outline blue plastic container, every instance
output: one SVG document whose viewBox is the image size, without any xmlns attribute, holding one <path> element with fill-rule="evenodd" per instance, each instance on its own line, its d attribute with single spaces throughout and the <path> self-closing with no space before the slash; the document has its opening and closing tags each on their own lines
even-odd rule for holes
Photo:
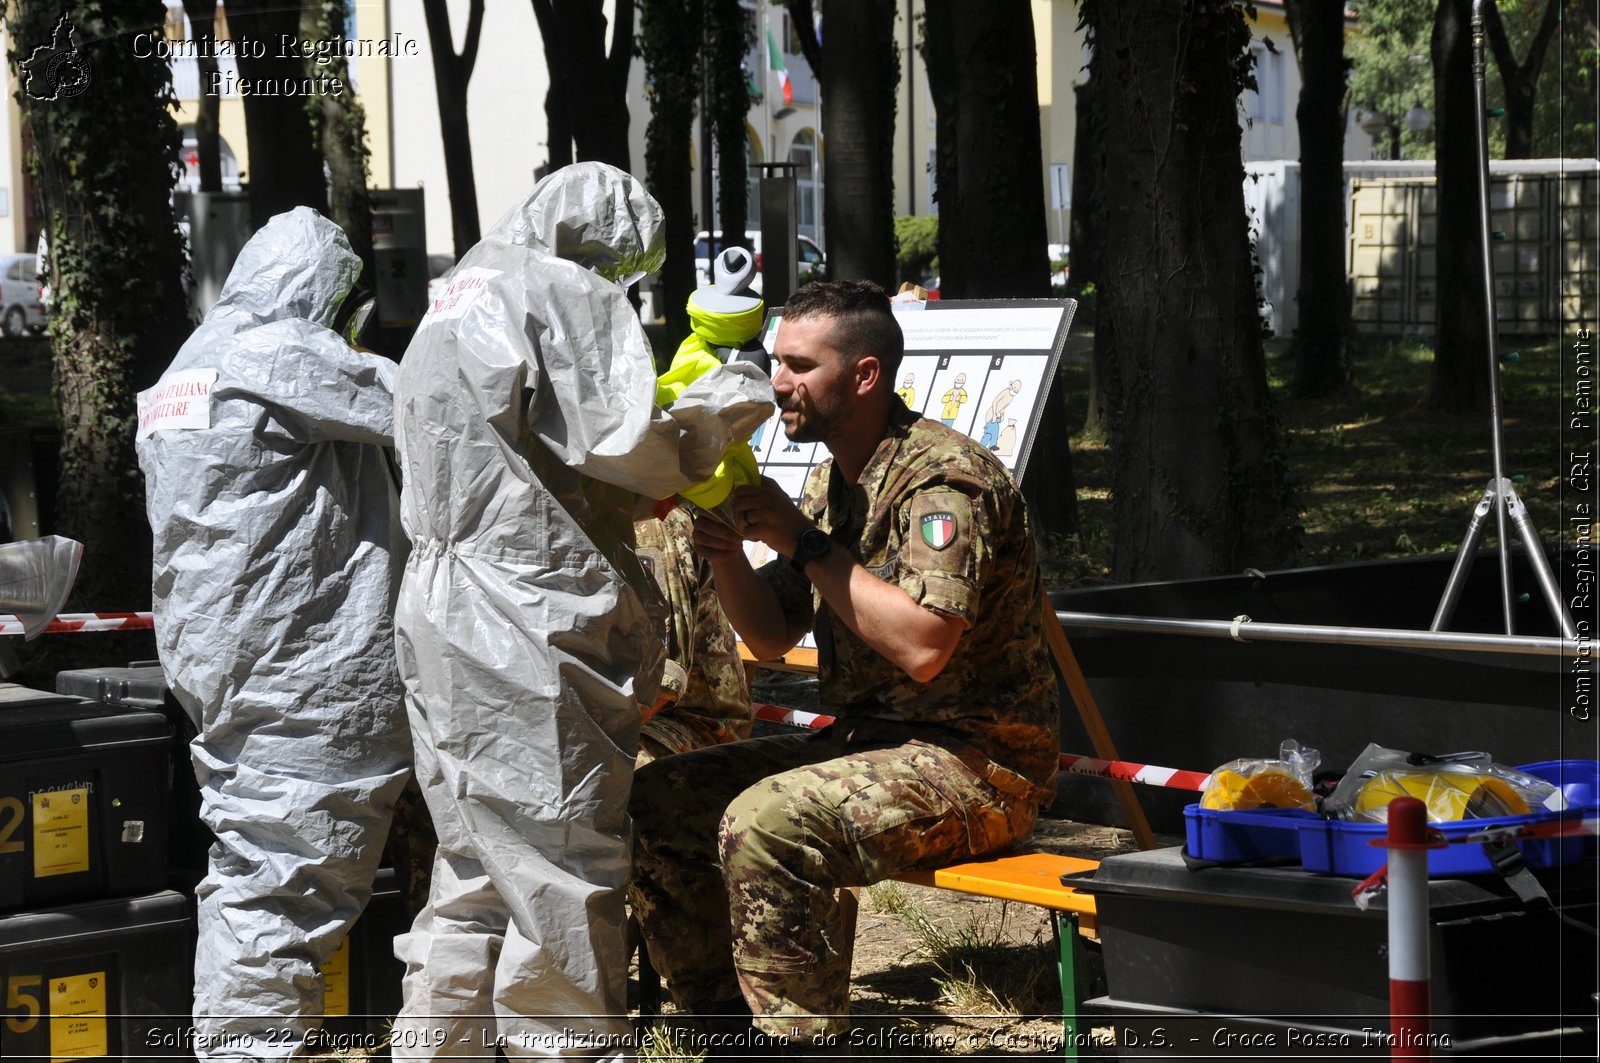
<svg viewBox="0 0 1600 1063">
<path fill-rule="evenodd" d="M 1300 859 L 1299 829 L 1304 825 L 1323 821 L 1317 813 L 1301 809 L 1262 808 L 1250 810 L 1224 811 L 1203 809 L 1198 805 L 1190 805 L 1185 810 L 1187 854 L 1197 859 L 1226 863 L 1245 863 L 1286 859 L 1296 861 Z"/>
<path fill-rule="evenodd" d="M 1386 850 L 1369 844 L 1386 836 L 1386 824 L 1330 820 L 1302 810 L 1211 811 L 1192 805 L 1185 810 L 1189 855 L 1230 864 L 1297 856 L 1306 871 L 1348 876 L 1366 877 L 1387 862 Z M 1447 837 L 1462 837 L 1495 827 L 1550 823 L 1567 816 L 1593 815 L 1600 806 L 1600 760 L 1565 760 L 1522 765 L 1519 769 L 1561 787 L 1568 810 L 1437 823 L 1430 826 Z M 1525 840 L 1517 843 L 1528 865 L 1536 869 L 1566 865 L 1582 860 L 1596 848 L 1593 835 Z M 1496 873 L 1481 844 L 1461 843 L 1428 852 L 1430 877 L 1448 877 Z"/>
</svg>

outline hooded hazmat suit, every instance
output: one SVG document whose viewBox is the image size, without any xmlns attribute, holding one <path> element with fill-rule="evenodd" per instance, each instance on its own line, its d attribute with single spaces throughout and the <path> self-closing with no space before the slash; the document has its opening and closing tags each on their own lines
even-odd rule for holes
<svg viewBox="0 0 1600 1063">
<path fill-rule="evenodd" d="M 392 442 L 394 362 L 354 350 L 329 327 L 362 267 L 338 226 L 303 206 L 274 218 L 243 247 L 219 299 L 155 387 L 141 394 L 137 450 L 147 487 L 147 513 L 154 535 L 154 613 L 159 652 L 167 681 L 200 732 L 191 747 L 205 821 L 218 837 L 199 888 L 195 988 L 196 1052 L 201 1057 L 287 1059 L 323 1010 L 322 966 L 368 901 L 396 796 L 406 779 L 410 752 L 393 649 L 393 599 L 399 560 L 393 470 L 385 447 Z"/>
<path fill-rule="evenodd" d="M 397 610 L 397 642 L 421 785 L 440 839 L 428 904 L 395 948 L 408 970 L 392 1048 L 395 1060 L 491 1054 L 497 1041 L 507 1055 L 616 1059 L 627 1054 L 623 888 L 630 872 L 627 803 L 643 705 L 654 701 L 662 663 L 661 622 L 651 582 L 633 552 L 632 520 L 641 501 L 667 497 L 711 474 L 729 441 L 749 434 L 771 411 L 771 384 L 752 366 L 722 366 L 688 386 L 669 411 L 655 405 L 655 365 L 624 285 L 660 265 L 662 210 L 633 177 L 605 164 L 580 162 L 547 176 L 452 270 L 403 359 L 396 394 L 397 441 L 403 472 L 402 520 L 412 543 Z"/>
</svg>

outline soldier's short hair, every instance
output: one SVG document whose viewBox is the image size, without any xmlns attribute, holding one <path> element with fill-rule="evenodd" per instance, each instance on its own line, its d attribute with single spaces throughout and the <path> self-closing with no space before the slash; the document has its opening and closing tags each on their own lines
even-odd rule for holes
<svg viewBox="0 0 1600 1063">
<path fill-rule="evenodd" d="M 897 378 L 904 349 L 903 333 L 894 316 L 885 291 L 871 280 L 819 281 L 802 286 L 783 305 L 783 318 L 793 320 L 816 317 L 831 317 L 835 322 L 828 341 L 852 361 L 870 354 L 878 358 L 885 388 L 892 389 Z"/>
</svg>

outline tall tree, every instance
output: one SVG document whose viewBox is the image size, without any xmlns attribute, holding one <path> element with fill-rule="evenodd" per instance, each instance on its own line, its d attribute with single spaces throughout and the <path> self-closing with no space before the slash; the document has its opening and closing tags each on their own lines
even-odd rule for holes
<svg viewBox="0 0 1600 1063">
<path fill-rule="evenodd" d="M 1100 132 L 1104 121 L 1101 87 L 1105 67 L 1094 44 L 1092 27 L 1085 22 L 1080 6 L 1080 20 L 1090 57 L 1085 80 L 1075 87 L 1076 129 L 1074 140 L 1071 229 L 1071 265 L 1073 285 L 1081 292 L 1096 292 L 1101 282 L 1102 220 L 1103 204 L 1100 189 L 1105 178 L 1103 144 Z M 1109 373 L 1104 363 L 1109 348 L 1096 341 L 1092 351 L 1084 430 L 1096 436 L 1110 431 L 1105 385 Z M 1095 325 L 1092 316 L 1081 306 L 1079 327 Z M 1086 297 L 1091 306 L 1098 305 Z"/>
<path fill-rule="evenodd" d="M 896 273 L 893 227 L 893 130 L 900 68 L 894 33 L 896 0 L 822 0 L 826 46 L 816 36 L 812 0 L 787 0 L 808 63 L 818 75 L 822 102 L 824 212 L 829 276 L 842 279 L 870 279 L 892 287 Z"/>
<path fill-rule="evenodd" d="M 252 225 L 261 227 L 273 216 L 302 204 L 326 213 L 328 206 L 322 154 L 313 135 L 303 93 L 255 91 L 243 94 L 249 160 L 248 185 Z M 256 46 L 239 48 L 237 59 L 240 78 L 257 84 L 272 81 L 301 84 L 307 75 L 301 55 L 279 46 L 280 39 L 299 35 L 302 3 L 273 0 L 235 0 L 226 6 L 229 29 L 235 41 L 250 41 Z"/>
<path fill-rule="evenodd" d="M 1487 410 L 1492 379 L 1488 363 L 1489 339 L 1486 320 L 1487 294 L 1478 195 L 1479 153 L 1476 124 L 1483 120 L 1475 101 L 1470 24 L 1471 0 L 1438 0 L 1431 46 L 1436 106 L 1438 225 L 1438 329 L 1428 405 L 1442 411 L 1456 413 Z"/>
<path fill-rule="evenodd" d="M 640 48 L 650 89 L 651 115 L 646 135 L 647 185 L 665 211 L 667 254 L 659 289 L 670 336 L 688 335 L 687 299 L 695 284 L 694 259 L 694 223 L 692 177 L 687 166 L 700 83 L 699 51 L 702 45 L 703 0 L 642 0 L 640 11 Z"/>
<path fill-rule="evenodd" d="M 709 125 L 714 138 L 718 162 L 717 215 L 725 246 L 748 244 L 745 235 L 749 213 L 747 160 L 749 139 L 746 124 L 751 101 L 743 59 L 756 39 L 754 14 L 738 0 L 704 0 L 707 20 L 705 57 L 708 65 L 705 75 L 707 112 L 701 125 Z"/>
<path fill-rule="evenodd" d="M 1294 361 L 1293 387 L 1299 396 L 1324 396 L 1347 386 L 1351 376 L 1346 341 L 1349 332 L 1348 285 L 1344 261 L 1344 196 L 1342 146 L 1346 117 L 1346 81 L 1348 66 L 1343 53 L 1344 5 L 1319 3 L 1314 0 L 1288 0 L 1286 12 L 1302 77 L 1296 113 L 1301 155 L 1301 200 L 1300 283 L 1297 295 L 1299 327 L 1292 346 Z"/>
<path fill-rule="evenodd" d="M 927 0 L 923 52 L 936 112 L 936 156 L 941 291 L 956 298 L 1048 298 L 1050 270 L 1042 175 L 1043 169 L 1032 13 L 1027 0 L 993 0 L 985 4 Z M 1022 487 L 1042 531 L 1068 533 L 1077 526 L 1063 390 L 1058 377 L 1052 384 L 1034 448 L 1042 460 L 1031 463 Z"/>
<path fill-rule="evenodd" d="M 1487 40 L 1503 85 L 1506 111 L 1505 133 L 1506 137 L 1505 159 L 1520 159 L 1532 157 L 1536 92 L 1540 74 L 1550 43 L 1558 30 L 1561 13 L 1561 0 L 1545 0 L 1542 17 L 1522 61 L 1518 61 L 1497 4 L 1490 2 L 1483 5 L 1483 22 Z"/>
<path fill-rule="evenodd" d="M 626 95 L 629 70 L 634 53 L 634 0 L 617 0 L 609 50 L 606 43 L 607 27 L 602 0 L 532 0 L 550 79 L 545 105 L 548 131 L 549 165 L 553 170 L 574 161 L 601 161 L 627 170 L 630 164 L 628 143 L 629 117 Z"/>
<path fill-rule="evenodd" d="M 1237 113 L 1237 93 L 1249 83 L 1249 30 L 1240 4 L 1221 0 L 1085 0 L 1085 12 L 1104 62 L 1106 168 L 1104 232 L 1117 234 L 1105 247 L 1096 334 L 1112 351 L 1114 570 L 1120 580 L 1198 576 L 1280 564 L 1291 556 L 1297 526 L 1268 397 L 1243 194 L 1242 136 Z"/>
<path fill-rule="evenodd" d="M 188 20 L 197 51 L 197 71 L 202 91 L 199 98 L 195 126 L 196 149 L 198 160 L 199 191 L 205 193 L 222 192 L 219 126 L 221 95 L 204 91 L 204 87 L 211 84 L 218 70 L 218 63 L 214 53 L 216 0 L 184 0 L 183 9 Z"/>
<path fill-rule="evenodd" d="M 484 0 L 470 0 L 467 25 L 461 51 L 456 52 L 446 0 L 422 0 L 425 23 L 429 33 L 451 210 L 454 252 L 458 260 L 482 237 L 477 200 L 467 103 L 467 90 L 476 60 L 484 14 Z"/>
<path fill-rule="evenodd" d="M 118 4 L 24 0 L 7 5 L 3 18 L 17 95 L 33 139 L 28 161 L 41 193 L 54 299 L 49 330 L 62 438 L 53 530 L 83 542 L 86 548 L 72 603 L 79 609 L 146 609 L 150 600 L 151 537 L 143 516 L 143 486 L 134 453 L 136 392 L 154 383 L 190 330 L 181 278 L 183 250 L 168 196 L 179 175 L 179 133 L 168 109 L 173 100 L 169 64 L 138 58 L 129 43 L 136 33 L 159 33 L 165 11 L 159 0 L 134 0 Z"/>
<path fill-rule="evenodd" d="M 372 215 L 364 108 L 352 87 L 348 59 L 342 52 L 323 57 L 309 57 L 305 60 L 308 79 L 320 90 L 322 73 L 341 84 L 340 92 L 314 91 L 306 96 L 313 136 L 329 173 L 329 217 L 344 229 L 353 249 L 371 271 L 373 260 Z M 309 0 L 302 13 L 301 40 L 331 41 L 344 34 L 350 0 Z"/>
</svg>

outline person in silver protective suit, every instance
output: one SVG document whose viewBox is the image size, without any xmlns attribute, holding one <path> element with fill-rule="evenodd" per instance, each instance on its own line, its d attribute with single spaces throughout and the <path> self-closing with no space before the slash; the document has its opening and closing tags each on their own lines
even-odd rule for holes
<svg viewBox="0 0 1600 1063">
<path fill-rule="evenodd" d="M 400 557 L 392 444 L 394 362 L 353 348 L 332 327 L 362 268 L 339 226 L 304 206 L 273 218 L 242 249 L 217 302 L 154 387 L 140 394 L 137 447 L 154 541 L 154 613 L 159 652 L 167 682 L 199 730 L 191 748 L 205 822 L 218 836 L 197 891 L 198 937 L 195 961 L 195 1049 L 200 1058 L 288 1059 L 320 1023 L 324 988 L 320 972 L 368 901 L 396 798 L 410 769 L 410 750 L 393 647 L 393 603 Z"/>
<path fill-rule="evenodd" d="M 746 437 L 772 411 L 770 382 L 754 365 L 723 365 L 693 383 L 666 411 L 655 404 L 656 366 L 625 286 L 662 262 L 662 210 L 634 177 L 603 163 L 578 163 L 548 175 L 450 272 L 402 361 L 396 396 L 397 447 L 403 472 L 402 522 L 412 542 L 397 607 L 397 647 L 415 745 L 417 775 L 440 838 L 428 904 L 395 949 L 408 968 L 391 1050 L 396 1061 L 470 1055 L 599 1059 L 628 1058 L 623 890 L 630 872 L 628 802 L 642 710 L 656 699 L 662 660 L 660 602 L 633 549 L 633 517 L 714 471 L 728 442 Z"/>
</svg>

